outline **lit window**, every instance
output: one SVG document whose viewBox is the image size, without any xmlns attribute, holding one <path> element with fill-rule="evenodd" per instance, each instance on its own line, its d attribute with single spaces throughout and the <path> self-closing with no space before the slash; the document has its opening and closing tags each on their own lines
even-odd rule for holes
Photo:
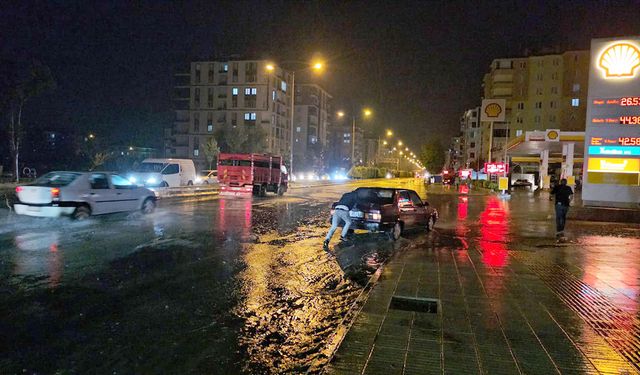
<svg viewBox="0 0 640 375">
<path fill-rule="evenodd" d="M 285 81 L 281 81 L 281 90 L 285 92 L 286 92 L 287 88 L 287 83 Z"/>
<path fill-rule="evenodd" d="M 256 118 L 256 114 L 257 113 L 253 112 L 251 113 L 250 114 L 250 119 L 252 120 L 256 120 L 257 116 Z"/>
<path fill-rule="evenodd" d="M 257 88 L 251 88 L 251 95 L 257 95 Z"/>
<path fill-rule="evenodd" d="M 193 151 L 193 155 L 197 157 L 198 155 L 199 157 L 199 149 L 194 149 Z"/>
<path fill-rule="evenodd" d="M 245 88 L 244 90 L 244 94 L 247 95 L 251 95 L 251 89 L 249 88 Z"/>
<path fill-rule="evenodd" d="M 224 72 L 228 72 L 228 64 L 224 64 L 223 67 Z"/>
<path fill-rule="evenodd" d="M 207 131 L 210 132 L 214 131 L 213 130 L 213 125 L 211 124 L 210 123 L 207 127 Z"/>
<path fill-rule="evenodd" d="M 297 133 L 301 132 L 301 127 L 296 127 L 296 132 L 299 132 Z"/>
<path fill-rule="evenodd" d="M 248 112 L 244 114 L 244 119 L 246 120 L 250 120 L 250 117 L 251 113 L 248 113 Z"/>
<path fill-rule="evenodd" d="M 238 91 L 239 91 L 237 87 L 233 87 L 232 90 L 232 95 L 236 96 L 238 95 Z"/>
<path fill-rule="evenodd" d="M 523 132 L 523 130 L 516 130 L 516 136 L 521 136 Z"/>
<path fill-rule="evenodd" d="M 276 90 L 272 91 L 272 100 L 275 101 L 276 99 L 276 91 L 274 91 Z"/>
<path fill-rule="evenodd" d="M 579 106 L 579 102 L 580 102 L 579 98 L 573 98 L 571 102 L 571 104 L 573 107 L 577 107 Z"/>
</svg>

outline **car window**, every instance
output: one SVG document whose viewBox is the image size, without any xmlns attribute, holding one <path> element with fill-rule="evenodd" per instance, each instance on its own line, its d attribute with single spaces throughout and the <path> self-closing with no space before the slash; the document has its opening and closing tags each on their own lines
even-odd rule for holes
<svg viewBox="0 0 640 375">
<path fill-rule="evenodd" d="M 166 166 L 162 172 L 163 175 L 178 174 L 179 172 L 179 164 L 170 164 Z"/>
<path fill-rule="evenodd" d="M 389 189 L 362 188 L 361 188 L 356 189 L 357 199 L 360 201 L 369 202 L 379 204 L 389 204 L 393 203 L 393 190 Z"/>
<path fill-rule="evenodd" d="M 91 189 L 108 189 L 110 188 L 107 176 L 103 173 L 92 173 L 89 179 L 91 187 Z"/>
<path fill-rule="evenodd" d="M 419 197 L 415 192 L 411 191 L 409 194 L 411 200 L 414 206 L 422 206 L 423 204 L 423 203 Z"/>
<path fill-rule="evenodd" d="M 111 179 L 113 186 L 117 189 L 121 189 L 132 188 L 134 185 L 128 180 L 118 175 L 111 175 Z"/>
<path fill-rule="evenodd" d="M 76 173 L 62 172 L 51 172 L 42 176 L 35 181 L 32 185 L 41 186 L 56 187 L 65 186 L 69 184 L 75 180 L 80 174 Z"/>
<path fill-rule="evenodd" d="M 400 193 L 399 191 L 398 205 L 401 207 L 413 206 L 409 195 L 407 191 L 401 191 Z"/>
<path fill-rule="evenodd" d="M 160 163 L 145 162 L 141 164 L 140 165 L 135 171 L 140 172 L 148 173 L 153 172 L 157 173 L 162 171 L 164 164 Z"/>
</svg>

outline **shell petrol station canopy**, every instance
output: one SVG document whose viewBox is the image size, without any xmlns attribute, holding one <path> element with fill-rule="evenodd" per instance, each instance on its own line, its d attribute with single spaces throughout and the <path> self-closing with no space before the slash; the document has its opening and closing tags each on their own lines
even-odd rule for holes
<svg viewBox="0 0 640 375">
<path fill-rule="evenodd" d="M 584 154 L 584 132 L 567 132 L 556 129 L 548 129 L 543 131 L 528 131 L 524 134 L 510 141 L 508 145 L 508 153 L 514 162 L 539 162 L 541 152 L 545 150 L 549 150 L 550 161 L 557 161 L 556 158 L 562 158 L 562 148 L 563 144 L 570 143 L 574 143 L 574 160 L 579 163 Z"/>
</svg>

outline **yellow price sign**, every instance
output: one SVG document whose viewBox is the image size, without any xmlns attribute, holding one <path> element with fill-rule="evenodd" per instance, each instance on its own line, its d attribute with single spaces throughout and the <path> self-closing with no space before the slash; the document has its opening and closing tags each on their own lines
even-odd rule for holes
<svg viewBox="0 0 640 375">
<path fill-rule="evenodd" d="M 567 181 L 567 185 L 572 186 L 576 185 L 575 184 L 575 180 L 576 182 L 575 176 L 568 176 L 566 177 Z"/>
<path fill-rule="evenodd" d="M 499 177 L 499 185 L 498 183 L 499 190 L 507 190 L 508 188 L 508 177 Z"/>
</svg>

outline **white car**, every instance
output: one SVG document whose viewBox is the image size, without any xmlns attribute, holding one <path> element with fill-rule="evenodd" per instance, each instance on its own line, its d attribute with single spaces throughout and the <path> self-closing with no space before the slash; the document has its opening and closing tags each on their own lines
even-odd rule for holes
<svg viewBox="0 0 640 375">
<path fill-rule="evenodd" d="M 144 213 L 152 213 L 156 206 L 156 197 L 153 191 L 143 187 L 139 187 L 123 177 L 109 172 L 80 172 L 58 171 L 48 173 L 40 177 L 34 183 L 16 187 L 18 202 L 13 206 L 16 214 L 41 217 L 56 217 L 67 215 L 79 220 L 95 215 L 119 212 L 136 211 L 140 210 Z"/>
</svg>

